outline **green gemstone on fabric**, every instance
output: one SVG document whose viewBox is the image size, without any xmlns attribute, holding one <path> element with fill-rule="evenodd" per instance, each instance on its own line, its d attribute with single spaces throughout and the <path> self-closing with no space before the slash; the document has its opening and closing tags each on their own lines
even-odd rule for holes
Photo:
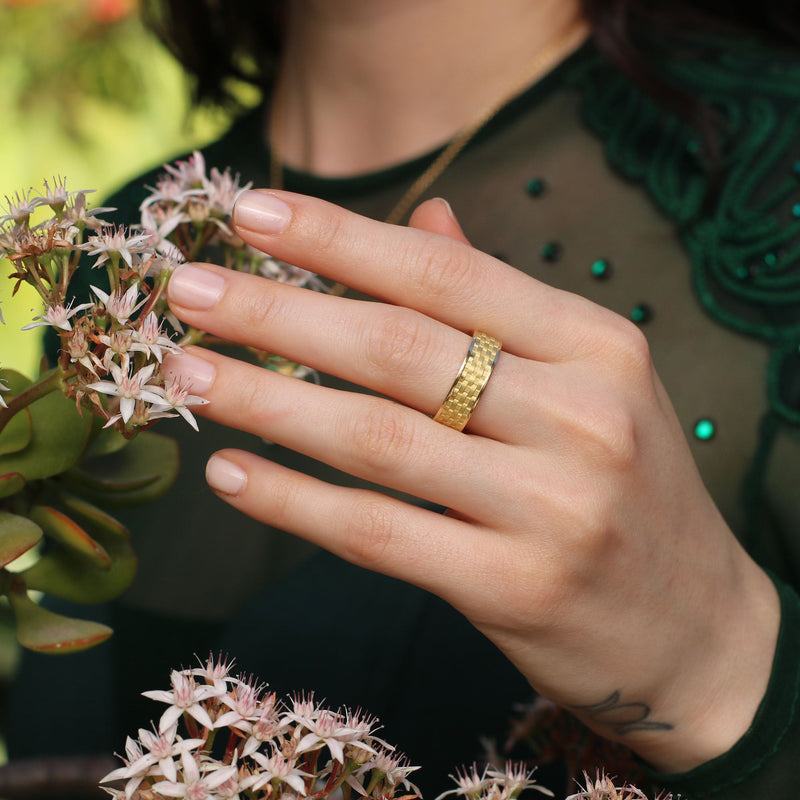
<svg viewBox="0 0 800 800">
<path fill-rule="evenodd" d="M 545 181 L 540 178 L 536 178 L 529 181 L 526 188 L 529 195 L 533 197 L 540 197 L 545 193 L 547 186 Z"/>
<path fill-rule="evenodd" d="M 778 259 L 776 253 L 767 253 L 764 257 L 764 262 L 769 266 L 773 266 L 777 263 Z"/>
<path fill-rule="evenodd" d="M 599 280 L 604 280 L 610 277 L 612 270 L 611 263 L 605 259 L 598 259 L 591 265 L 591 273 L 593 277 Z"/>
<path fill-rule="evenodd" d="M 542 246 L 540 252 L 542 259 L 549 262 L 555 262 L 560 258 L 562 251 L 561 245 L 557 242 L 548 242 Z"/>
<path fill-rule="evenodd" d="M 638 324 L 644 324 L 650 321 L 653 316 L 653 310 L 647 303 L 639 303 L 630 311 L 630 319 Z"/>
<path fill-rule="evenodd" d="M 708 441 L 714 438 L 716 434 L 716 425 L 713 420 L 706 418 L 701 418 L 695 423 L 693 431 L 695 438 L 700 441 Z"/>
<path fill-rule="evenodd" d="M 800 203 L 796 203 L 793 207 L 792 209 L 792 213 L 795 218 L 800 218 Z"/>
</svg>

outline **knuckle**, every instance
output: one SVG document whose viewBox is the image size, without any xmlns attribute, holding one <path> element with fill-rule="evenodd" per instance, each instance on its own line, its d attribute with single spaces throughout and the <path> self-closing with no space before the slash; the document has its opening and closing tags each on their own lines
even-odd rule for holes
<svg viewBox="0 0 800 800">
<path fill-rule="evenodd" d="M 456 287 L 470 285 L 474 290 L 474 283 L 481 271 L 476 269 L 476 250 L 449 240 L 441 240 L 437 238 L 427 241 L 424 247 L 416 249 L 409 257 L 412 268 L 420 289 L 437 298 L 452 298 Z"/>
<path fill-rule="evenodd" d="M 611 332 L 610 345 L 618 363 L 627 371 L 632 374 L 650 374 L 651 356 L 648 340 L 642 330 L 634 323 L 622 317 L 618 317 L 615 329 Z"/>
<path fill-rule="evenodd" d="M 352 444 L 365 469 L 378 476 L 405 463 L 413 447 L 414 436 L 411 428 L 406 421 L 401 420 L 396 407 L 389 401 L 380 400 L 366 409 L 364 413 L 359 415 L 354 422 Z"/>
<path fill-rule="evenodd" d="M 308 233 L 308 242 L 309 250 L 318 254 L 323 257 L 332 252 L 339 251 L 343 248 L 343 238 L 347 236 L 347 227 L 341 214 L 335 209 L 331 209 L 327 214 L 314 216 L 313 227 Z"/>
<path fill-rule="evenodd" d="M 365 355 L 367 363 L 380 372 L 392 375 L 403 374 L 407 371 L 411 363 L 425 360 L 430 347 L 430 338 L 418 315 L 412 315 L 400 309 L 391 309 L 385 316 L 369 325 L 366 330 Z"/>
<path fill-rule="evenodd" d="M 347 532 L 345 542 L 346 558 L 362 566 L 379 565 L 385 556 L 394 536 L 395 520 L 389 508 L 379 500 L 370 499 L 359 502 L 353 506 L 348 524 L 345 528 Z"/>
<path fill-rule="evenodd" d="M 271 321 L 280 316 L 280 304 L 278 300 L 278 293 L 269 290 L 269 286 L 260 284 L 255 288 L 248 286 L 245 291 L 237 295 L 235 302 L 236 306 L 233 318 L 241 321 L 244 330 L 250 331 L 257 330 L 266 322 Z"/>
</svg>

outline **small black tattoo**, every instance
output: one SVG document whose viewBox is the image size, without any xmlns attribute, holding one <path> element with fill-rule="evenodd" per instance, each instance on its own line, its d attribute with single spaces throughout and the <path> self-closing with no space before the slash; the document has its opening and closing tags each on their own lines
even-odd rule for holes
<svg viewBox="0 0 800 800">
<path fill-rule="evenodd" d="M 640 702 L 620 702 L 621 692 L 616 690 L 604 700 L 596 704 L 569 706 L 572 710 L 585 714 L 594 722 L 609 727 L 613 733 L 619 736 L 624 736 L 631 733 L 648 730 L 672 730 L 674 725 L 649 719 L 651 712 L 650 706 Z"/>
</svg>

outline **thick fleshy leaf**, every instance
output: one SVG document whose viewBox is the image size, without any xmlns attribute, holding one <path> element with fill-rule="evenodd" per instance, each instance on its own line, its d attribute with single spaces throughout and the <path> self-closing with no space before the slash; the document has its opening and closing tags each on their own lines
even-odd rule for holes
<svg viewBox="0 0 800 800">
<path fill-rule="evenodd" d="M 115 427 L 104 428 L 105 421 L 102 417 L 94 416 L 93 421 L 93 427 L 88 444 L 85 451 L 84 457 L 89 458 L 96 457 L 116 452 L 126 446 L 130 440 L 125 438 Z"/>
<path fill-rule="evenodd" d="M 114 632 L 109 627 L 92 621 L 73 619 L 52 612 L 38 605 L 20 588 L 8 594 L 17 622 L 17 638 L 21 645 L 32 650 L 49 654 L 66 654 L 86 649 L 105 641 Z"/>
<path fill-rule="evenodd" d="M 14 472 L 0 475 L 0 498 L 8 497 L 22 490 L 26 484 L 25 478 L 18 473 Z"/>
<path fill-rule="evenodd" d="M 17 452 L 28 446 L 32 436 L 32 424 L 30 412 L 28 408 L 24 408 L 15 414 L 9 421 L 0 433 L 0 456 Z"/>
<path fill-rule="evenodd" d="M 108 513 L 82 498 L 59 487 L 57 495 L 57 501 L 59 505 L 64 507 L 70 516 L 77 519 L 90 534 L 106 534 L 120 537 L 126 539 L 130 539 L 130 533 L 124 525 Z"/>
<path fill-rule="evenodd" d="M 42 529 L 34 522 L 28 518 L 0 510 L 0 568 L 5 566 L 33 547 L 41 540 L 43 533 Z"/>
<path fill-rule="evenodd" d="M 95 568 L 106 569 L 110 566 L 110 559 L 104 548 L 96 541 L 77 523 L 61 511 L 47 506 L 34 506 L 29 513 L 30 518 L 42 529 L 45 535 L 72 550 L 75 554 L 88 560 Z"/>
<path fill-rule="evenodd" d="M 106 506 L 117 507 L 142 504 L 161 497 L 173 484 L 179 469 L 179 453 L 176 441 L 159 434 L 145 432 L 139 434 L 123 449 L 115 453 L 85 460 L 62 477 L 63 482 L 82 496 Z"/>
<path fill-rule="evenodd" d="M 133 582 L 137 569 L 137 560 L 128 539 L 115 533 L 103 533 L 98 531 L 95 535 L 110 559 L 109 566 L 101 569 L 74 551 L 64 546 L 58 546 L 48 552 L 30 568 L 21 574 L 29 588 L 42 591 L 74 602 L 92 604 L 107 602 L 122 593 Z"/>
<path fill-rule="evenodd" d="M 41 398 L 29 406 L 32 422 L 32 435 L 28 446 L 17 452 L 0 457 L 0 474 L 19 472 L 29 481 L 53 476 L 62 473 L 76 463 L 84 451 L 92 424 L 91 414 L 78 414 L 75 403 L 57 390 Z"/>
</svg>

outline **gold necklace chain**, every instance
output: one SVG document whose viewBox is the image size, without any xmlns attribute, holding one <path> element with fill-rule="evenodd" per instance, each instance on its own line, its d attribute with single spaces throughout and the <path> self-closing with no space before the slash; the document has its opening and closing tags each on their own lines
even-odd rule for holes
<svg viewBox="0 0 800 800">
<path fill-rule="evenodd" d="M 384 219 L 387 223 L 398 224 L 416 202 L 444 172 L 470 142 L 509 102 L 522 93 L 552 65 L 586 38 L 589 31 L 588 22 L 578 17 L 567 29 L 564 34 L 553 40 L 544 47 L 526 69 L 523 77 L 515 83 L 513 89 L 504 93 L 501 98 L 491 105 L 475 120 L 460 130 L 441 152 L 407 190 Z M 270 171 L 272 189 L 282 189 L 284 168 L 278 147 L 274 141 L 270 145 L 271 156 Z M 347 288 L 338 283 L 330 291 L 335 294 L 342 294 Z"/>
</svg>

